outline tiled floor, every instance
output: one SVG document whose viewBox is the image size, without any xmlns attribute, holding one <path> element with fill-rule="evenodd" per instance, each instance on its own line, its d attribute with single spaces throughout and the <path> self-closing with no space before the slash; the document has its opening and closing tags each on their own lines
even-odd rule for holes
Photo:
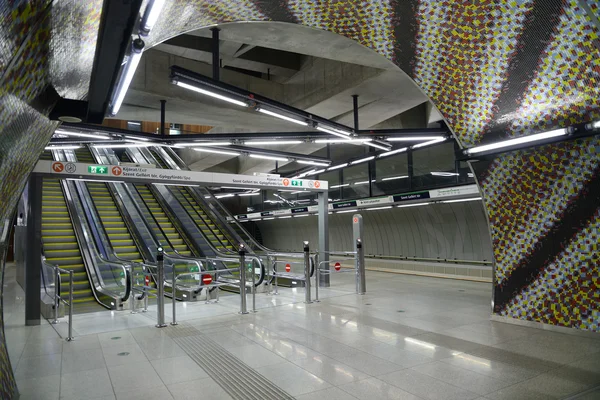
<svg viewBox="0 0 600 400">
<path fill-rule="evenodd" d="M 304 292 L 283 288 L 279 296 L 257 295 L 258 314 L 238 315 L 239 296 L 224 296 L 219 305 L 206 305 L 203 301 L 178 305 L 178 320 L 207 334 L 234 355 L 291 395 L 303 400 L 388 399 L 512 399 L 561 399 L 600 386 L 600 339 L 584 338 L 489 321 L 490 284 L 486 284 L 380 273 L 367 273 L 368 295 L 358 296 L 352 292 L 354 285 L 349 275 L 334 276 L 334 289 L 321 290 L 322 303 L 303 305 Z M 105 312 L 74 316 L 75 342 L 65 342 L 56 332 L 64 336 L 66 324 L 23 327 L 23 292 L 14 282 L 14 268 L 8 268 L 5 292 L 5 317 L 8 346 L 22 399 L 229 399 L 228 394 L 165 333 L 171 328 L 154 328 L 156 313 Z M 600 392 L 592 391 L 577 398 L 598 400 Z M 170 322 L 170 304 L 167 300 L 166 315 Z"/>
</svg>

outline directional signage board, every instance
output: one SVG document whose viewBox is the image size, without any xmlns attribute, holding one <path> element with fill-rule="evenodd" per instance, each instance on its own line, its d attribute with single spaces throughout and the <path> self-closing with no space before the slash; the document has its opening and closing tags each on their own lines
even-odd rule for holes
<svg viewBox="0 0 600 400">
<path fill-rule="evenodd" d="M 328 185 L 327 181 L 283 178 L 276 176 L 254 176 L 230 174 L 189 171 L 162 169 L 130 166 L 124 165 L 118 166 L 39 160 L 33 172 L 43 174 L 51 174 L 60 178 L 85 179 L 109 179 L 147 183 L 157 183 L 208 186 L 206 185 L 221 185 L 258 188 L 279 188 L 300 187 L 308 191 L 327 191 Z"/>
</svg>

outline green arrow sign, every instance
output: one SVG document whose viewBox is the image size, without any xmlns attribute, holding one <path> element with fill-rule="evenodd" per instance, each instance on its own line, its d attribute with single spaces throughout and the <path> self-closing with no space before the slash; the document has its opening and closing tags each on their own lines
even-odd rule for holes
<svg viewBox="0 0 600 400">
<path fill-rule="evenodd" d="M 88 173 L 93 174 L 108 174 L 108 167 L 104 166 L 92 165 L 93 166 L 88 166 Z"/>
<path fill-rule="evenodd" d="M 300 181 L 292 180 L 292 186 L 302 186 L 302 181 Z"/>
</svg>

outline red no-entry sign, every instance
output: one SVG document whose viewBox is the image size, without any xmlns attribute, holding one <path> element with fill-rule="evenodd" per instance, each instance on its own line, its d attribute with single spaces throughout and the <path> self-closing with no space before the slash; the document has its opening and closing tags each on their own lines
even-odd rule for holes
<svg viewBox="0 0 600 400">
<path fill-rule="evenodd" d="M 207 285 L 211 284 L 213 280 L 212 276 L 208 274 L 204 274 L 202 277 L 202 280 L 203 284 Z"/>
<path fill-rule="evenodd" d="M 340 271 L 341 267 L 341 264 L 338 262 L 337 261 L 334 265 L 334 267 L 336 271 Z"/>
<path fill-rule="evenodd" d="M 290 264 L 286 264 L 285 267 L 286 272 L 290 272 L 291 270 L 291 266 Z"/>
</svg>

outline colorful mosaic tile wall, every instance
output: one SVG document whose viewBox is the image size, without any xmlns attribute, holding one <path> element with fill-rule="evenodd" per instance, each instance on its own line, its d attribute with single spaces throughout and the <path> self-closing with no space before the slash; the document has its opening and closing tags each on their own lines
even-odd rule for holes
<svg viewBox="0 0 600 400">
<path fill-rule="evenodd" d="M 391 60 L 413 78 L 438 107 L 463 147 L 557 127 L 600 119 L 600 42 L 597 21 L 600 14 L 596 0 L 585 0 L 586 8 L 576 0 L 484 0 L 473 2 L 454 0 L 329 0 L 169 0 L 147 43 L 148 47 L 185 32 L 214 24 L 241 21 L 281 21 L 326 30 L 352 39 Z M 583 255 L 599 243 L 595 231 L 598 212 L 589 212 L 597 179 L 597 145 L 595 138 L 575 143 L 548 146 L 532 151 L 504 155 L 488 165 L 477 166 L 490 219 L 496 262 L 495 312 L 516 318 L 599 331 L 597 290 L 598 260 Z M 88 87 L 101 6 L 100 0 L 74 1 L 17 0 L 0 3 L 0 91 L 6 115 L 22 112 L 24 116 L 0 121 L 0 143 L 19 143 L 30 152 L 1 157 L 0 161 L 15 178 L 8 184 L 0 180 L 0 218 L 14 208 L 14 192 L 18 192 L 50 133 L 49 123 L 27 107 L 50 82 L 63 97 L 83 98 Z M 7 371 L 5 349 L 0 343 L 0 371 Z M 15 138 L 17 134 L 29 139 L 29 146 Z M 524 203 L 506 198 L 519 195 Z"/>
</svg>

